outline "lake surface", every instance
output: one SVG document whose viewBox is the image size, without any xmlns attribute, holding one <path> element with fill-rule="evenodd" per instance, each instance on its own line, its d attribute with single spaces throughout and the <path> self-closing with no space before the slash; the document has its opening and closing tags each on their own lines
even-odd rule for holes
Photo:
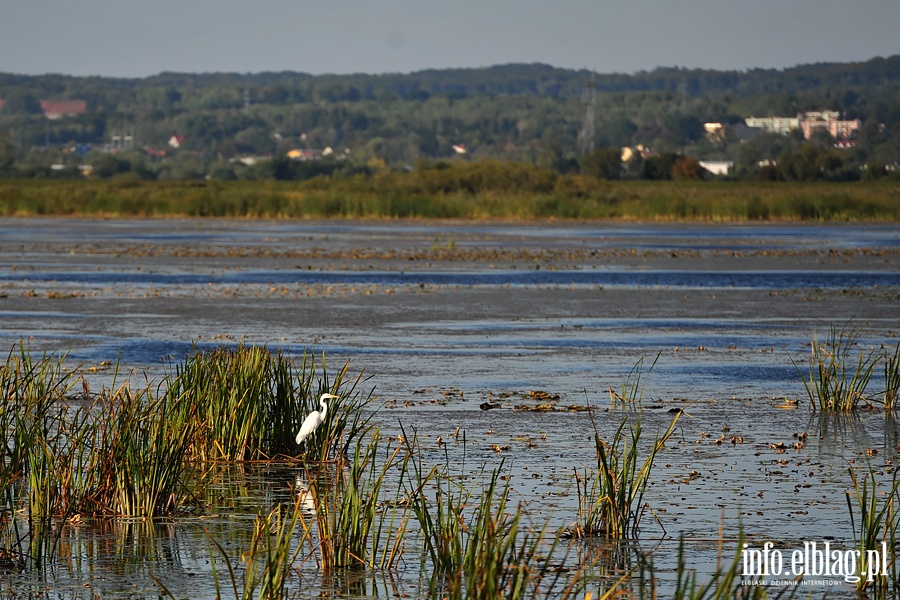
<svg viewBox="0 0 900 600">
<path fill-rule="evenodd" d="M 179 360 L 193 351 L 241 342 L 275 347 L 294 355 L 326 353 L 329 371 L 349 362 L 378 397 L 377 422 L 386 436 L 417 429 L 426 462 L 509 468 L 514 500 L 526 504 L 535 521 L 559 529 L 575 521 L 574 471 L 596 467 L 592 426 L 587 414 L 567 407 L 593 405 L 600 435 L 611 436 L 624 414 L 610 404 L 610 388 L 618 391 L 639 360 L 647 371 L 641 409 L 645 432 L 666 428 L 673 408 L 685 409 L 677 431 L 657 460 L 647 500 L 656 516 L 646 518 L 640 544 L 670 568 L 680 534 L 692 540 L 691 555 L 699 571 L 714 569 L 719 531 L 733 539 L 741 526 L 754 542 L 769 539 L 789 549 L 823 538 L 848 549 L 854 543 L 844 495 L 851 485 L 847 467 L 870 460 L 885 478 L 892 471 L 900 438 L 895 420 L 877 410 L 839 419 L 810 411 L 803 384 L 812 338 L 826 339 L 833 328 L 856 331 L 862 351 L 895 347 L 900 335 L 900 227 L 880 225 L 530 224 L 299 222 L 276 221 L 7 219 L 0 223 L 0 338 L 10 348 L 24 339 L 34 351 L 68 352 L 67 365 L 83 368 L 97 387 L 112 379 L 109 361 L 152 380 L 162 375 L 166 359 Z M 233 499 L 217 518 L 161 524 L 150 532 L 75 529 L 72 547 L 85 547 L 80 568 L 60 568 L 45 583 L 53 597 L 150 595 L 156 590 L 150 571 L 180 596 L 212 597 L 204 523 L 214 523 L 219 536 L 246 529 L 256 511 L 282 500 L 297 468 L 272 466 L 221 478 Z M 375 573 L 361 584 L 324 578 L 313 569 L 305 574 L 301 597 L 354 588 L 361 597 L 383 596 L 388 585 Z M 552 413 L 515 409 L 536 404 L 533 390 L 559 397 Z M 418 572 L 399 577 L 400 591 L 416 598 L 421 592 Z M 139 558 L 88 549 L 130 543 Z M 37 589 L 28 573 L 7 577 L 5 585 Z M 478 407 L 483 401 L 501 402 L 502 408 L 485 412 Z M 459 427 L 466 442 L 452 436 Z"/>
</svg>

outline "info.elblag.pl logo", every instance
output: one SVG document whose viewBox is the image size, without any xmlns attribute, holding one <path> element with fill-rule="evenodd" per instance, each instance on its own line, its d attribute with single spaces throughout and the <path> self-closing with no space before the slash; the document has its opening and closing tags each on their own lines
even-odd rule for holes
<svg viewBox="0 0 900 600">
<path fill-rule="evenodd" d="M 829 542 L 814 542 L 806 541 L 801 548 L 780 550 L 775 548 L 773 542 L 767 542 L 760 548 L 753 548 L 745 542 L 741 551 L 743 560 L 743 577 L 757 579 L 753 583 L 765 584 L 780 583 L 799 583 L 803 585 L 836 585 L 840 583 L 839 578 L 848 583 L 858 583 L 864 578 L 872 583 L 877 577 L 887 577 L 889 561 L 887 543 L 882 541 L 880 549 L 862 551 L 858 549 L 844 550 L 833 548 Z M 793 581 L 776 581 L 780 578 L 789 578 Z M 759 578 L 774 578 L 774 580 L 759 580 Z"/>
</svg>

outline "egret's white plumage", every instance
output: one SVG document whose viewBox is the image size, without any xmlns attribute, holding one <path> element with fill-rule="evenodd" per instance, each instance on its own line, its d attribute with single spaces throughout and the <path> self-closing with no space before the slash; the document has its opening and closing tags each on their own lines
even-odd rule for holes
<svg viewBox="0 0 900 600">
<path fill-rule="evenodd" d="M 319 402 L 322 408 L 322 411 L 314 411 L 309 414 L 304 421 L 296 437 L 297 445 L 301 444 L 323 423 L 327 413 L 327 408 L 326 399 L 339 399 L 339 397 L 329 393 L 325 393 L 320 396 Z"/>
</svg>

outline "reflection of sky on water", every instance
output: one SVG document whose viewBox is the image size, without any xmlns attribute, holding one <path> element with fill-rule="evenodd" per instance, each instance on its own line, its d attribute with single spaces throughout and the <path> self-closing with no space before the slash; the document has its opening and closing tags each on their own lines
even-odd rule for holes
<svg viewBox="0 0 900 600">
<path fill-rule="evenodd" d="M 469 236 L 498 239 L 478 239 L 477 245 L 510 245 L 528 238 L 536 238 L 545 248 L 557 245 L 602 248 L 640 248 L 645 250 L 694 249 L 746 249 L 781 250 L 875 247 L 886 248 L 900 247 L 900 227 L 890 224 L 838 225 L 774 224 L 640 224 L 558 225 L 430 224 L 405 223 L 402 228 L 407 234 L 439 240 L 459 239 L 457 243 L 465 245 Z M 91 240 L 127 243 L 175 243 L 274 246 L 292 244 L 324 243 L 330 245 L 366 241 L 375 246 L 383 239 L 396 240 L 397 228 L 394 224 L 341 222 L 253 221 L 249 228 L 246 221 L 206 219 L 158 220 L 150 219 L 109 221 L 99 232 L 92 220 L 21 219 L 0 224 L 0 236 L 7 244 L 30 243 L 49 235 L 59 242 L 84 242 L 88 231 Z"/>
</svg>

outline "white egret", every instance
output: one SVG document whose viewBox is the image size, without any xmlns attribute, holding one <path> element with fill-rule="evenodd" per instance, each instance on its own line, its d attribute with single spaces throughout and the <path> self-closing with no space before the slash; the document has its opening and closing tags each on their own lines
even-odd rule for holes
<svg viewBox="0 0 900 600">
<path fill-rule="evenodd" d="M 295 478 L 295 484 L 293 488 L 294 492 L 298 494 L 299 503 L 304 513 L 308 515 L 316 515 L 316 508 L 315 499 L 309 485 L 304 480 L 298 473 Z"/>
<path fill-rule="evenodd" d="M 323 423 L 327 413 L 327 408 L 326 399 L 339 399 L 340 397 L 329 393 L 325 393 L 320 396 L 319 402 L 322 408 L 322 411 L 314 411 L 309 414 L 304 421 L 296 437 L 297 445 L 301 444 Z"/>
</svg>

